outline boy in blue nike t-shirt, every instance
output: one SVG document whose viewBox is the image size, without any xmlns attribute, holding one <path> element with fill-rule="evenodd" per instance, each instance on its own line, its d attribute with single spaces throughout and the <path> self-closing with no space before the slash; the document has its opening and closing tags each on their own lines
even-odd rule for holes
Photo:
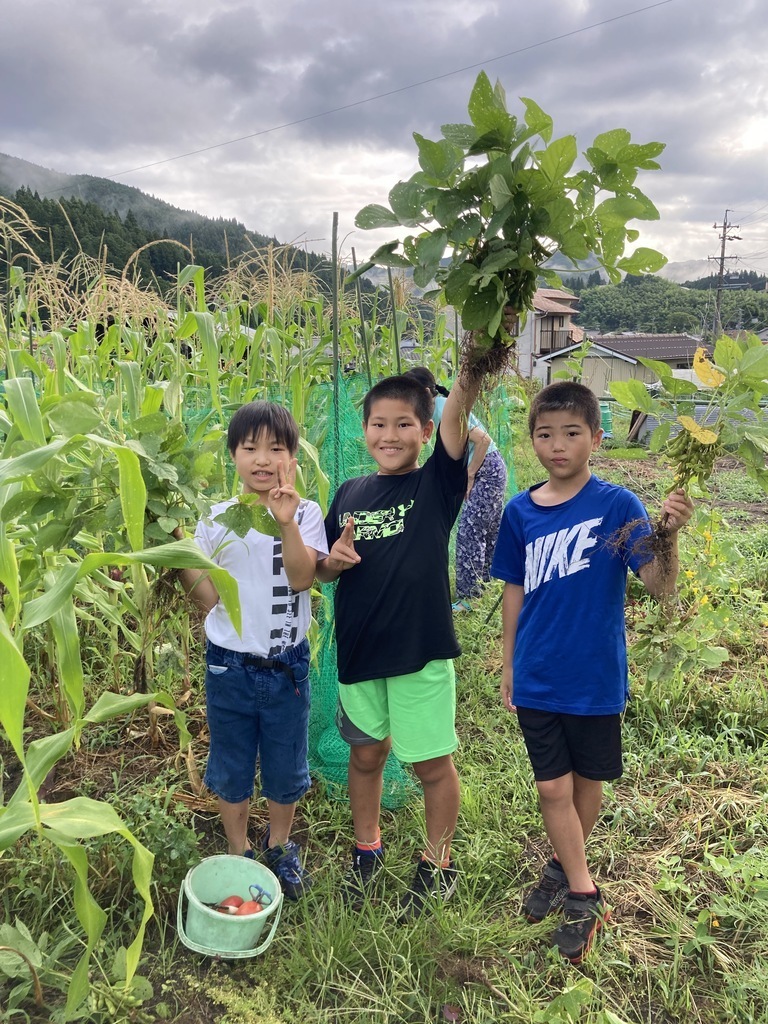
<svg viewBox="0 0 768 1024">
<path fill-rule="evenodd" d="M 491 572 L 504 581 L 502 699 L 507 710 L 516 711 L 533 770 L 545 828 L 554 853 L 537 885 L 526 896 L 523 907 L 528 920 L 539 921 L 564 904 L 564 919 L 551 941 L 570 962 L 579 964 L 609 913 L 586 865 L 585 843 L 597 820 L 602 800 L 602 783 L 622 775 L 621 718 L 628 694 L 624 604 L 628 567 L 635 571 L 651 594 L 660 597 L 673 592 L 679 570 L 677 533 L 690 519 L 694 506 L 682 489 L 671 493 L 663 503 L 670 548 L 667 558 L 654 557 L 642 540 L 652 532 L 648 516 L 640 500 L 628 490 L 593 477 L 588 460 L 602 440 L 600 403 L 584 385 L 561 380 L 544 388 L 532 401 L 528 422 L 535 454 L 548 474 L 547 481 L 515 496 L 505 508 Z"/>
</svg>

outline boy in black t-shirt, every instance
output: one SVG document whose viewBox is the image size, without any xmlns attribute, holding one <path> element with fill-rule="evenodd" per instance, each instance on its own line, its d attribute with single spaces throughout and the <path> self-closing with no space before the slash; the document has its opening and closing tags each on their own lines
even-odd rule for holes
<svg viewBox="0 0 768 1024">
<path fill-rule="evenodd" d="M 459 811 L 459 781 L 451 755 L 458 745 L 455 729 L 455 679 L 452 661 L 460 652 L 453 627 L 448 569 L 448 541 L 466 490 L 467 424 L 480 384 L 457 379 L 446 401 L 433 453 L 420 469 L 418 455 L 433 434 L 432 398 L 420 383 L 403 375 L 384 379 L 371 389 L 364 400 L 363 428 L 368 449 L 379 471 L 341 484 L 325 520 L 330 554 L 316 569 L 322 583 L 339 579 L 335 601 L 340 692 L 338 722 L 342 737 L 350 745 L 349 790 L 356 842 L 344 892 L 347 903 L 359 908 L 384 860 L 379 825 L 384 764 L 391 748 L 399 759 L 412 764 L 425 792 L 426 845 L 410 888 L 401 904 L 401 920 L 418 917 L 430 899 L 448 899 L 456 889 L 457 874 L 449 853 Z"/>
</svg>

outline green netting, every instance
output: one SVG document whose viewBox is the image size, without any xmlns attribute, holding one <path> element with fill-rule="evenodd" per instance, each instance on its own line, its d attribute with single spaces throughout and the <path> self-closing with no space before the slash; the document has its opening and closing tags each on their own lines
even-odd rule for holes
<svg viewBox="0 0 768 1024">
<path fill-rule="evenodd" d="M 369 387 L 365 374 L 350 374 L 332 382 L 311 385 L 304 397 L 305 407 L 303 421 L 298 417 L 303 435 L 318 449 L 321 468 L 330 480 L 331 496 L 344 480 L 372 472 L 376 466 L 367 451 L 361 427 L 363 398 Z M 317 629 L 314 635 L 311 678 L 312 698 L 309 731 L 310 768 L 314 777 L 322 779 L 335 796 L 346 796 L 349 747 L 340 738 L 335 720 L 338 697 L 333 599 L 335 584 L 320 586 L 322 598 L 314 610 Z M 516 490 L 512 458 L 514 443 L 513 424 L 516 402 L 502 386 L 484 398 L 477 413 L 496 443 L 507 464 L 509 472 L 508 494 Z M 411 772 L 390 754 L 384 769 L 383 806 L 392 809 L 402 806 L 420 787 Z M 185 410 L 185 419 L 197 423 L 211 411 L 193 402 Z M 275 387 L 266 389 L 263 397 L 292 406 L 284 391 Z M 310 478 L 308 491 L 314 491 Z"/>
</svg>

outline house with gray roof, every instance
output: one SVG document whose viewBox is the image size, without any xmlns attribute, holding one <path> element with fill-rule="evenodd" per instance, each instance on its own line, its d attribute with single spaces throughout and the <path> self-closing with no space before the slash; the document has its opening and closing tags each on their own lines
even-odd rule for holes
<svg viewBox="0 0 768 1024">
<path fill-rule="evenodd" d="M 703 345 L 701 339 L 687 334 L 632 334 L 604 335 L 589 338 L 589 349 L 582 363 L 583 369 L 582 380 L 600 399 L 609 396 L 609 384 L 614 381 L 637 379 L 647 384 L 654 383 L 659 377 L 639 361 L 640 356 L 667 363 L 672 370 L 686 370 L 692 368 L 695 350 Z M 554 379 L 553 374 L 564 367 L 565 361 L 581 347 L 580 343 L 539 355 L 536 363 L 534 375 L 545 384 Z"/>
</svg>

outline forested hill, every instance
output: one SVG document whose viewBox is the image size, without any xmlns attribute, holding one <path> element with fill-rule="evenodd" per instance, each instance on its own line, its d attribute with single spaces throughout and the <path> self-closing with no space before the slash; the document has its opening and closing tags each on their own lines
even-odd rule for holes
<svg viewBox="0 0 768 1024">
<path fill-rule="evenodd" d="M 129 258 L 143 246 L 161 239 L 172 239 L 190 248 L 193 256 L 180 246 L 165 242 L 148 246 L 139 256 L 138 265 L 142 280 L 149 284 L 154 278 L 160 286 L 174 276 L 178 266 L 193 262 L 206 267 L 212 277 L 220 276 L 241 254 L 266 250 L 270 243 L 286 250 L 286 259 L 301 269 L 308 269 L 330 287 L 332 273 L 327 257 L 282 245 L 278 240 L 248 229 L 235 219 L 210 218 L 192 211 L 182 210 L 132 187 L 103 178 L 57 172 L 0 153 L 0 193 L 21 206 L 40 230 L 41 241 L 30 239 L 30 245 L 42 260 L 49 261 L 75 254 L 79 248 L 92 257 L 100 258 L 106 248 L 108 264 L 122 272 Z M 362 281 L 365 291 L 373 287 Z"/>
<path fill-rule="evenodd" d="M 711 332 L 714 326 L 716 281 L 711 280 L 707 289 L 707 283 L 692 282 L 685 286 L 649 275 L 640 277 L 627 276 L 619 285 L 602 285 L 584 288 L 579 294 L 579 314 L 576 322 L 588 332 L 603 333 L 626 331 L 657 333 L 674 333 L 683 332 L 698 336 Z M 765 290 L 766 279 L 752 281 L 739 289 L 728 288 L 722 292 L 721 320 L 724 330 L 742 329 L 756 332 L 768 326 L 768 294 Z M 753 290 L 762 285 L 763 291 Z"/>
</svg>

